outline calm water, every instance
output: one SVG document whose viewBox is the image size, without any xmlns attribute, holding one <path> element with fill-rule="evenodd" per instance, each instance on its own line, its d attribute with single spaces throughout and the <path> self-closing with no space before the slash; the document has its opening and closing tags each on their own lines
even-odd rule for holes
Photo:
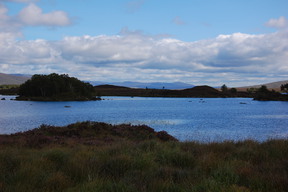
<svg viewBox="0 0 288 192">
<path fill-rule="evenodd" d="M 114 124 L 126 123 L 137 124 L 146 124 L 158 131 L 164 130 L 183 141 L 188 140 L 194 140 L 206 142 L 216 141 L 252 139 L 263 141 L 272 138 L 288 138 L 288 102 L 264 102 L 254 101 L 248 98 L 206 98 L 202 99 L 196 98 L 151 98 L 107 97 L 102 101 L 74 102 L 41 102 L 19 101 L 13 101 L 7 96 L 0 96 L 0 98 L 5 97 L 6 101 L 0 101 L 0 134 L 4 134 L 27 130 L 38 127 L 42 124 L 57 125 L 65 125 L 79 121 L 99 121 Z"/>
</svg>

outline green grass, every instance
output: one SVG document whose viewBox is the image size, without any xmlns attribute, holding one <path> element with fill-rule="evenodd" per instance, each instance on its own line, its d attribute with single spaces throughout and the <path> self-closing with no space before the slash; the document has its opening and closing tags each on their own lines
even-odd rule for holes
<svg viewBox="0 0 288 192">
<path fill-rule="evenodd" d="M 48 191 L 86 192 L 93 191 L 134 191 L 171 191 L 176 192 L 237 191 L 242 192 L 259 191 L 276 192 L 287 191 L 288 187 L 288 140 L 273 140 L 262 143 L 251 141 L 214 143 L 202 144 L 194 142 L 163 142 L 153 139 L 136 142 L 127 140 L 103 145 L 86 145 L 82 144 L 74 145 L 48 145 L 41 148 L 30 147 L 25 145 L 21 146 L 2 145 L 0 149 L 0 192 L 25 191 Z"/>
</svg>

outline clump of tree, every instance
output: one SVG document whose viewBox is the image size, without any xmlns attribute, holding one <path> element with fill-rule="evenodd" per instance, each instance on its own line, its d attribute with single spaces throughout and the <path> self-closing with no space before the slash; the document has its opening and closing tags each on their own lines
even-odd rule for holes
<svg viewBox="0 0 288 192">
<path fill-rule="evenodd" d="M 224 83 L 221 87 L 221 91 L 224 93 L 226 93 L 228 90 L 228 88 Z"/>
<path fill-rule="evenodd" d="M 268 88 L 264 85 L 263 85 L 254 93 L 255 97 L 254 95 L 254 100 L 267 101 L 288 101 L 288 97 L 287 95 L 283 95 L 278 92 L 277 92 L 274 90 L 271 91 L 267 89 Z"/>
<path fill-rule="evenodd" d="M 237 90 L 236 88 L 228 88 L 224 83 L 221 87 L 221 89 L 222 93 L 226 96 L 233 97 L 237 96 L 238 91 Z"/>
<path fill-rule="evenodd" d="M 258 90 L 258 88 L 256 88 L 250 87 L 252 88 L 247 88 L 247 92 L 250 94 L 255 94 Z"/>
<path fill-rule="evenodd" d="M 280 88 L 282 92 L 288 93 L 288 83 L 286 84 L 282 84 Z"/>
<path fill-rule="evenodd" d="M 79 80 L 66 74 L 60 74 L 53 73 L 49 75 L 33 75 L 31 79 L 27 80 L 25 83 L 20 86 L 19 91 L 19 95 L 18 99 L 21 100 L 89 100 L 96 99 L 93 97 L 94 91 L 94 87 L 90 84 Z"/>
</svg>

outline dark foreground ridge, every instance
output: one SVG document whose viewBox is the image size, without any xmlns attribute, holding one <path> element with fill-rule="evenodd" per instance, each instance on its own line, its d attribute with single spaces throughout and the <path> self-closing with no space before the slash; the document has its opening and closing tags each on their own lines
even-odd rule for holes
<svg viewBox="0 0 288 192">
<path fill-rule="evenodd" d="M 94 122 L 88 121 L 86 122 L 81 122 L 61 127 L 56 126 L 42 125 L 38 128 L 24 132 L 21 132 L 10 135 L 0 135 L 0 144 L 18 145 L 22 145 L 30 147 L 43 147 L 47 145 L 54 144 L 68 145 L 70 144 L 99 145 L 110 143 L 119 142 L 127 140 L 137 142 L 147 140 L 172 141 L 178 141 L 176 139 L 164 131 L 157 132 L 153 129 L 145 125 L 133 125 L 127 124 L 113 125 L 100 122 Z"/>
<path fill-rule="evenodd" d="M 217 143 L 180 142 L 165 132 L 156 132 L 151 128 L 144 125 L 139 126 L 127 125 L 113 125 L 95 122 L 83 122 L 61 127 L 43 125 L 37 129 L 11 135 L 0 135 L 0 192 L 20 191 L 39 192 L 90 192 L 94 191 L 125 192 L 160 192 L 164 191 L 171 192 L 202 192 L 206 191 L 225 192 L 252 192 L 256 191 L 267 192 L 286 192 L 288 188 L 288 140 L 271 140 L 261 143 L 249 140 L 238 142 L 229 141 Z"/>
</svg>

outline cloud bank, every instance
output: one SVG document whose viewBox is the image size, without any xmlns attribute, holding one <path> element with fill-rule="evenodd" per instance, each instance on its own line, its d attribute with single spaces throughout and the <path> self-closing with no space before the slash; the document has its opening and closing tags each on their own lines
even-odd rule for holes
<svg viewBox="0 0 288 192">
<path fill-rule="evenodd" d="M 251 82 L 277 80 L 288 78 L 288 31 L 280 31 L 271 34 L 253 35 L 240 33 L 236 33 L 229 35 L 220 35 L 213 39 L 191 42 L 180 41 L 176 39 L 166 38 L 161 39 L 137 33 L 132 33 L 127 35 L 66 37 L 60 41 L 48 41 L 44 40 L 24 41 L 12 41 L 1 39 L 0 48 L 0 71 L 8 73 L 48 73 L 52 72 L 67 73 L 74 75 L 84 80 L 121 81 L 131 80 L 136 81 L 181 81 L 198 84 L 202 84 L 221 85 L 221 83 L 230 82 L 234 85 L 249 83 Z"/>
</svg>

